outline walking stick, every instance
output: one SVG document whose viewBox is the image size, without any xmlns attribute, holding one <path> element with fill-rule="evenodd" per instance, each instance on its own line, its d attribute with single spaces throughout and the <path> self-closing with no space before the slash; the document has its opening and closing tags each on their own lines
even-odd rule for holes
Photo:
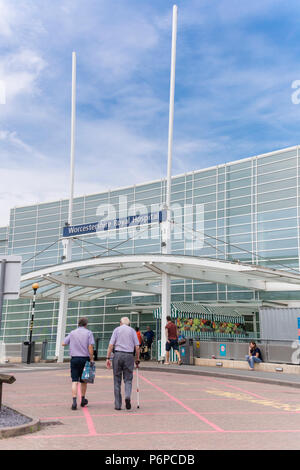
<svg viewBox="0 0 300 470">
<path fill-rule="evenodd" d="M 136 369 L 136 381 L 137 391 L 136 389 L 137 393 L 137 406 L 138 410 L 140 408 L 139 391 L 139 367 L 137 364 Z"/>
</svg>

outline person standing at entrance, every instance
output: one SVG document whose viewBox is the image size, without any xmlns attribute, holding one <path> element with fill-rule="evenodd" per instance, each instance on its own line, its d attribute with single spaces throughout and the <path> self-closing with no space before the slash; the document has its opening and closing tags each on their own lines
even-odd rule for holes
<svg viewBox="0 0 300 470">
<path fill-rule="evenodd" d="M 143 336 L 139 328 L 140 327 L 136 327 L 135 329 L 138 339 L 140 348 L 142 346 L 143 340 Z"/>
<path fill-rule="evenodd" d="M 147 326 L 147 329 L 145 333 L 143 334 L 144 338 L 146 338 L 148 348 L 151 349 L 151 348 L 154 338 L 155 335 L 153 331 L 152 331 L 150 326 Z"/>
<path fill-rule="evenodd" d="M 169 360 L 171 347 L 174 350 L 176 355 L 178 359 L 178 364 L 181 365 L 182 363 L 179 351 L 178 336 L 177 327 L 172 321 L 170 316 L 167 316 L 166 333 L 167 342 L 166 343 L 166 358 L 165 365 L 169 365 Z"/>
<path fill-rule="evenodd" d="M 71 369 L 72 389 L 72 394 L 73 402 L 71 407 L 72 411 L 77 409 L 77 399 L 78 383 L 81 382 L 81 407 L 88 405 L 88 400 L 85 398 L 87 389 L 87 383 L 84 383 L 81 378 L 86 361 L 93 361 L 94 344 L 95 344 L 93 333 L 87 329 L 88 322 L 87 318 L 80 318 L 78 324 L 78 328 L 72 331 L 67 335 L 62 344 L 62 346 L 70 345 L 70 352 L 71 360 L 70 365 Z"/>
<path fill-rule="evenodd" d="M 126 316 L 120 319 L 120 326 L 114 330 L 110 340 L 107 352 L 106 363 L 108 370 L 111 366 L 111 355 L 114 351 L 113 362 L 114 392 L 116 410 L 121 410 L 122 404 L 121 388 L 122 378 L 123 376 L 125 387 L 125 402 L 127 410 L 131 409 L 131 398 L 134 362 L 135 362 L 137 368 L 140 362 L 139 357 L 140 351 L 138 338 L 135 330 L 130 327 L 130 321 Z M 134 356 L 136 353 L 136 361 L 134 361 Z"/>
</svg>

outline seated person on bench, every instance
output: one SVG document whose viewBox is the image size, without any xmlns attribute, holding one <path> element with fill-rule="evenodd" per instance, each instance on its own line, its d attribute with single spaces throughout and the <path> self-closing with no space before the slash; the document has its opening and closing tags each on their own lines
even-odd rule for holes
<svg viewBox="0 0 300 470">
<path fill-rule="evenodd" d="M 258 363 L 262 362 L 262 355 L 260 349 L 259 349 L 254 341 L 251 341 L 249 348 L 249 355 L 245 355 L 247 356 L 245 357 L 248 362 L 249 366 L 249 370 L 254 370 L 254 363 Z"/>
</svg>

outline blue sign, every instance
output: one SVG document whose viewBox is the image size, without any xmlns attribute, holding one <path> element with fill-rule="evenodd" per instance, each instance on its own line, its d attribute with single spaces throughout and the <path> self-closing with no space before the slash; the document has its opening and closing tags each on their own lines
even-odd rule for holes
<svg viewBox="0 0 300 470">
<path fill-rule="evenodd" d="M 91 223 L 78 225 L 68 226 L 63 227 L 63 237 L 69 237 L 88 234 L 92 233 L 96 233 L 100 231 L 108 231 L 108 230 L 125 228 L 142 225 L 149 224 L 157 222 L 160 223 L 166 220 L 166 210 L 156 212 L 142 215 L 138 215 L 128 216 L 123 218 L 119 218 L 107 221 L 108 220 L 102 220 L 98 222 Z"/>
<path fill-rule="evenodd" d="M 226 344 L 220 344 L 220 356 L 225 357 L 226 355 Z"/>
<path fill-rule="evenodd" d="M 97 232 L 98 222 L 94 222 L 96 223 L 91 223 L 87 224 L 72 226 L 65 226 L 63 229 L 63 237 L 67 237 L 71 236 L 80 235 L 96 232 Z"/>
</svg>

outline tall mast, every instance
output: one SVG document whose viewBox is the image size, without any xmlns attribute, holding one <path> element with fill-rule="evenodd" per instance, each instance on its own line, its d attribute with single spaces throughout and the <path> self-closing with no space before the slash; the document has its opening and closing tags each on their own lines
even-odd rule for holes
<svg viewBox="0 0 300 470">
<path fill-rule="evenodd" d="M 175 4 L 173 8 L 172 35 L 171 63 L 170 86 L 169 119 L 168 144 L 167 176 L 166 187 L 166 194 L 165 207 L 167 215 L 166 220 L 162 225 L 162 254 L 171 254 L 171 184 L 172 162 L 173 138 L 174 108 L 175 82 L 176 49 L 177 25 L 177 7 Z M 161 321 L 161 358 L 162 360 L 165 356 L 166 333 L 165 335 L 166 318 L 170 315 L 171 307 L 171 283 L 170 276 L 166 273 L 162 272 L 162 292 Z"/>
<path fill-rule="evenodd" d="M 71 139 L 70 162 L 70 193 L 69 197 L 68 224 L 72 224 L 73 203 L 74 195 L 74 174 L 75 152 L 75 135 L 76 113 L 76 53 L 72 52 L 72 83 L 71 106 Z M 58 318 L 56 347 L 56 352 L 57 362 L 63 362 L 64 356 L 64 351 L 62 344 L 66 331 L 69 286 L 65 283 L 61 286 Z M 63 248 L 63 262 L 71 261 L 72 257 L 72 241 L 71 237 L 66 239 L 62 240 Z"/>
</svg>

